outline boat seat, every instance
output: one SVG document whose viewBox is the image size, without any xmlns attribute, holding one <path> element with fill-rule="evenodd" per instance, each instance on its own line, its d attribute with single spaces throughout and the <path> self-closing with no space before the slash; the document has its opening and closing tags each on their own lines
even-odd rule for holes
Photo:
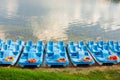
<svg viewBox="0 0 120 80">
<path fill-rule="evenodd" d="M 32 41 L 30 39 L 28 42 L 27 40 L 26 46 L 32 46 Z"/>
<path fill-rule="evenodd" d="M 78 47 L 82 47 L 84 44 L 84 42 L 83 41 L 79 41 L 78 43 Z"/>
<path fill-rule="evenodd" d="M 61 56 L 65 56 L 65 50 L 64 46 L 60 46 L 59 49 L 60 54 Z"/>
<path fill-rule="evenodd" d="M 63 41 L 58 41 L 58 45 L 60 46 L 64 46 L 64 45 Z"/>
<path fill-rule="evenodd" d="M 51 40 L 49 40 L 47 44 L 47 46 L 51 45 L 52 46 L 53 45 L 53 41 Z"/>
<path fill-rule="evenodd" d="M 47 54 L 48 58 L 49 56 L 53 56 L 54 54 L 53 50 L 53 46 L 52 45 L 48 45 L 50 46 L 47 46 Z"/>
<path fill-rule="evenodd" d="M 37 46 L 42 46 L 43 44 L 43 42 L 42 41 L 38 41 L 37 44 Z"/>
</svg>

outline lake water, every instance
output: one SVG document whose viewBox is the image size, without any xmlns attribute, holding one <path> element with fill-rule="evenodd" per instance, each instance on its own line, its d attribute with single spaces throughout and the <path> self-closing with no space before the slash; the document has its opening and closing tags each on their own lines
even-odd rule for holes
<svg viewBox="0 0 120 80">
<path fill-rule="evenodd" d="M 32 41 L 41 40 L 47 40 L 51 39 L 56 40 L 67 40 L 65 41 L 72 40 L 76 41 L 81 40 L 87 40 L 91 39 L 96 40 L 101 39 L 106 40 L 110 39 L 115 40 L 120 40 L 120 0 L 0 0 L 0 38 L 3 39 L 10 39 L 14 40 L 18 39 L 27 40 L 34 40 Z"/>
</svg>

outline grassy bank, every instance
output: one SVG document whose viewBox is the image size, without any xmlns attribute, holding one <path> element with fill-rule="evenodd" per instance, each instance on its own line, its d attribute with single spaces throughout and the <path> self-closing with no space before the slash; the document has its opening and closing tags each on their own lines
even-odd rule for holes
<svg viewBox="0 0 120 80">
<path fill-rule="evenodd" d="M 26 69 L 16 68 L 0 67 L 0 80 L 119 80 L 120 78 L 120 70 L 109 70 L 103 71 L 97 70 L 91 71 L 88 73 L 87 74 L 77 73 L 70 74 L 66 71 L 58 72 L 60 71 L 55 71 L 51 72 L 47 71 L 44 71 L 44 69 L 33 69 L 35 70 L 31 69 Z"/>
</svg>

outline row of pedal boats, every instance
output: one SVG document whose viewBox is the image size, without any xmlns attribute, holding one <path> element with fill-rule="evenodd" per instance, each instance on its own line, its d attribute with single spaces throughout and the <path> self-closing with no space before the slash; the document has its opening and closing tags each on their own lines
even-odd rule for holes
<svg viewBox="0 0 120 80">
<path fill-rule="evenodd" d="M 46 44 L 42 41 L 37 41 L 39 42 L 34 43 L 30 40 L 29 40 L 25 42 L 21 40 L 11 41 L 13 40 L 1 40 L 0 38 L 0 64 L 3 65 L 5 64 L 12 65 L 18 64 L 20 67 L 29 66 L 33 66 L 33 65 L 38 67 L 42 65 L 43 63 L 47 65 L 48 66 L 52 66 L 56 65 L 61 66 L 67 66 L 71 63 L 75 66 L 82 64 L 92 65 L 96 63 L 96 61 L 99 65 L 106 64 L 115 64 L 120 62 L 120 41 L 114 41 L 110 40 L 106 42 L 102 40 L 100 40 L 96 42 L 92 40 L 87 41 L 86 43 L 83 41 L 74 42 L 72 41 L 67 42 L 66 46 L 65 43 L 61 40 L 57 42 L 55 42 L 51 40 L 49 40 Z"/>
</svg>

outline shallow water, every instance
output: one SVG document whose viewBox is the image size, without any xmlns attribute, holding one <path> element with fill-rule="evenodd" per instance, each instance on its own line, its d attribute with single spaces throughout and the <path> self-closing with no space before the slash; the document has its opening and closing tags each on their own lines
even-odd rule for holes
<svg viewBox="0 0 120 80">
<path fill-rule="evenodd" d="M 106 40 L 111 39 L 116 40 L 120 40 L 119 33 L 120 35 L 120 0 L 0 0 L 0 38 L 5 39 L 12 39 L 14 40 L 19 39 L 28 40 L 30 39 L 34 41 L 41 39 L 42 40 L 47 40 L 51 39 L 56 40 L 62 39 L 63 40 L 75 40 L 73 41 L 82 40 L 87 40 L 91 39 L 96 40 L 101 39 Z"/>
</svg>

